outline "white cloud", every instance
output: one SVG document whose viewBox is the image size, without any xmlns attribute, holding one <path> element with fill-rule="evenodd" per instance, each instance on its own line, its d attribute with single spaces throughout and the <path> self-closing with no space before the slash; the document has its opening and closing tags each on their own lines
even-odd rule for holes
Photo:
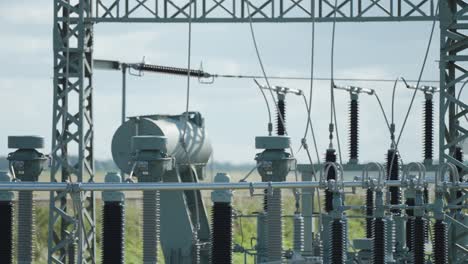
<svg viewBox="0 0 468 264">
<path fill-rule="evenodd" d="M 42 1 L 10 1 L 0 4 L 0 20 L 9 23 L 17 25 L 52 25 L 53 21 L 53 1 Z"/>
</svg>

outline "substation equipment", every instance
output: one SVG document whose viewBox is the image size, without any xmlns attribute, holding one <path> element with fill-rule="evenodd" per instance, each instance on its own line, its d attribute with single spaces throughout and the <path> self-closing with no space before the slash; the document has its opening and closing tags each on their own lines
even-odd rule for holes
<svg viewBox="0 0 468 264">
<path fill-rule="evenodd" d="M 102 263 L 125 263 L 125 191 L 143 191 L 143 263 L 157 263 L 160 244 L 166 263 L 232 263 L 232 253 L 251 255 L 261 263 L 466 263 L 468 258 L 467 182 L 465 177 L 468 167 L 463 161 L 462 143 L 468 136 L 464 119 L 468 112 L 468 105 L 457 96 L 468 78 L 465 52 L 468 47 L 467 2 L 463 0 L 423 0 L 391 1 L 339 0 L 337 6 L 326 0 L 299 1 L 295 0 L 231 1 L 207 0 L 194 1 L 88 0 L 54 0 L 53 52 L 54 56 L 52 147 L 49 157 L 36 150 L 44 147 L 42 138 L 33 136 L 9 137 L 8 146 L 17 150 L 8 156 L 10 172 L 0 172 L 0 207 L 3 226 L 0 253 L 0 263 L 32 263 L 34 252 L 34 191 L 50 191 L 48 263 L 97 263 L 95 192 L 103 191 L 103 228 Z M 94 183 L 94 121 L 93 116 L 94 26 L 101 23 L 244 23 L 250 21 L 254 23 L 401 22 L 438 22 L 440 29 L 439 89 L 424 87 L 408 87 L 423 90 L 425 96 L 424 141 L 424 161 L 403 164 L 392 134 L 385 164 L 375 163 L 363 164 L 358 161 L 359 96 L 363 93 L 372 94 L 371 90 L 354 87 L 335 86 L 350 93 L 350 148 L 349 163 L 338 165 L 336 150 L 331 146 L 327 149 L 323 165 L 298 164 L 289 149 L 291 139 L 287 136 L 285 124 L 286 115 L 285 104 L 287 90 L 276 89 L 278 114 L 277 135 L 256 137 L 255 145 L 261 152 L 254 156 L 262 182 L 232 182 L 227 174 L 217 173 L 214 183 L 199 182 L 205 178 L 205 168 L 212 151 L 202 115 L 196 111 L 177 115 L 151 115 L 125 118 L 115 133 L 112 144 L 113 159 L 122 172 L 106 174 L 105 183 Z M 251 249 L 232 243 L 233 190 L 249 190 L 252 195 L 257 191 L 263 198 L 263 210 L 256 215 L 257 223 L 256 245 Z M 284 249 L 282 189 L 295 190 L 297 205 L 293 217 L 293 249 Z M 360 210 L 366 223 L 366 238 L 349 241 L 349 210 Z M 433 98 L 439 97 L 438 121 L 439 133 L 438 143 L 439 163 L 433 161 Z M 350 190 L 363 190 L 366 194 L 366 205 L 347 205 L 345 195 Z M 201 190 L 212 190 L 212 222 L 208 221 L 206 206 L 201 196 Z M 50 182 L 37 182 L 45 164 L 50 157 Z M 124 78 L 128 67 L 151 71 L 143 65 L 120 64 L 109 67 L 122 69 Z M 286 176 L 292 171 L 301 172 L 302 182 L 289 182 Z M 323 193 L 324 204 L 315 208 L 316 193 Z M 344 181 L 344 172 L 353 173 L 357 176 L 353 181 Z M 428 242 L 432 243 L 433 249 L 428 251 Z M 17 222 L 15 235 L 12 222 Z M 19 243 L 13 248 L 14 237 Z M 14 192 L 18 192 L 16 206 Z M 15 209 L 19 218 L 13 218 Z"/>
</svg>

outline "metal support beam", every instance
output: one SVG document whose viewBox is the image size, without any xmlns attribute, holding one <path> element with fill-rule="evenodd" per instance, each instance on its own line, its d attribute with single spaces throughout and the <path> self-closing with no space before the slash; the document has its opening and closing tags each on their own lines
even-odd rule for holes
<svg viewBox="0 0 468 264">
<path fill-rule="evenodd" d="M 460 168 L 462 175 L 468 171 L 468 166 L 458 161 L 455 157 L 455 148 L 462 145 L 463 140 L 467 137 L 466 130 L 467 123 L 463 120 L 465 116 L 457 114 L 468 109 L 465 103 L 457 98 L 460 89 L 464 82 L 468 81 L 468 63 L 462 55 L 467 53 L 468 47 L 468 37 L 467 35 L 468 23 L 461 21 L 468 11 L 466 7 L 468 2 L 464 0 L 447 0 L 445 1 L 440 1 L 440 101 L 440 111 L 439 126 L 440 130 L 439 147 L 439 156 L 440 162 L 445 162 L 453 164 Z M 449 259 L 450 263 L 457 263 L 457 259 L 462 255 L 459 248 L 455 247 L 458 242 L 456 238 L 457 227 L 451 226 L 449 233 L 451 237 L 449 247 Z M 460 212 L 455 210 L 453 213 L 455 218 L 464 217 Z"/>
<path fill-rule="evenodd" d="M 96 14 L 90 20 L 94 22 L 110 22 L 114 23 L 127 22 L 188 23 L 188 8 L 191 3 L 193 8 L 192 17 L 192 23 L 236 23 L 249 21 L 247 6 L 252 10 L 251 15 L 254 22 L 310 22 L 312 17 L 315 16 L 317 22 L 333 22 L 335 12 L 337 21 L 344 22 L 387 21 L 432 21 L 435 14 L 435 0 L 339 0 L 336 9 L 333 0 L 182 0 L 178 1 L 170 0 L 94 0 L 96 7 Z"/>
<path fill-rule="evenodd" d="M 94 173 L 93 148 L 93 96 L 92 69 L 93 23 L 87 22 L 92 16 L 93 0 L 54 0 L 54 25 L 53 32 L 54 54 L 54 74 L 52 155 L 51 182 L 63 182 L 67 181 L 80 182 L 93 181 Z M 51 192 L 50 198 L 48 256 L 48 263 L 96 263 L 95 254 L 95 226 L 94 195 L 92 191 L 73 196 L 73 209 L 67 206 L 67 192 Z M 76 161 L 70 157 L 77 157 Z"/>
</svg>

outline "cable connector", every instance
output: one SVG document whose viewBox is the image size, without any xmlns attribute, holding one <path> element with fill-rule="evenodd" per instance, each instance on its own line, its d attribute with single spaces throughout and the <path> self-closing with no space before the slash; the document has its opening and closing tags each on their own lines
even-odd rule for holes
<svg viewBox="0 0 468 264">
<path fill-rule="evenodd" d="M 268 124 L 268 132 L 269 136 L 272 136 L 273 126 L 273 125 L 270 121 Z"/>
<path fill-rule="evenodd" d="M 354 86 L 340 86 L 333 83 L 333 88 L 347 91 L 353 94 L 365 93 L 369 95 L 374 95 L 375 92 L 374 89 L 371 89 Z"/>
<path fill-rule="evenodd" d="M 304 138 L 301 140 L 301 144 L 305 150 L 308 150 L 308 146 L 306 138 Z"/>
<path fill-rule="evenodd" d="M 427 95 L 431 95 L 440 91 L 441 90 L 437 87 L 433 86 L 418 86 L 418 87 L 415 85 L 409 85 L 406 80 L 402 77 L 401 78 L 401 79 L 404 83 L 408 89 L 418 90 L 422 91 Z"/>
</svg>

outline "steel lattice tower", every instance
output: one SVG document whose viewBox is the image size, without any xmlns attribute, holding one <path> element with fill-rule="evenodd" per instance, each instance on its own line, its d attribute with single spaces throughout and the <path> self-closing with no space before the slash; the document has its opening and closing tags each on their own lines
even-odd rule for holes
<svg viewBox="0 0 468 264">
<path fill-rule="evenodd" d="M 51 182 L 62 182 L 66 181 L 81 182 L 93 181 L 94 175 L 93 144 L 93 102 L 92 97 L 93 89 L 92 74 L 93 22 L 89 20 L 92 16 L 92 0 L 55 0 L 54 5 L 54 26 L 53 30 L 54 42 L 54 84 Z M 48 263 L 96 263 L 95 254 L 95 221 L 94 196 L 92 192 L 84 195 L 77 193 L 72 199 L 74 207 L 69 205 L 66 192 L 52 192 L 50 196 Z M 80 225 L 74 225 L 74 221 L 80 221 Z M 71 158 L 77 156 L 77 161 Z"/>
</svg>

